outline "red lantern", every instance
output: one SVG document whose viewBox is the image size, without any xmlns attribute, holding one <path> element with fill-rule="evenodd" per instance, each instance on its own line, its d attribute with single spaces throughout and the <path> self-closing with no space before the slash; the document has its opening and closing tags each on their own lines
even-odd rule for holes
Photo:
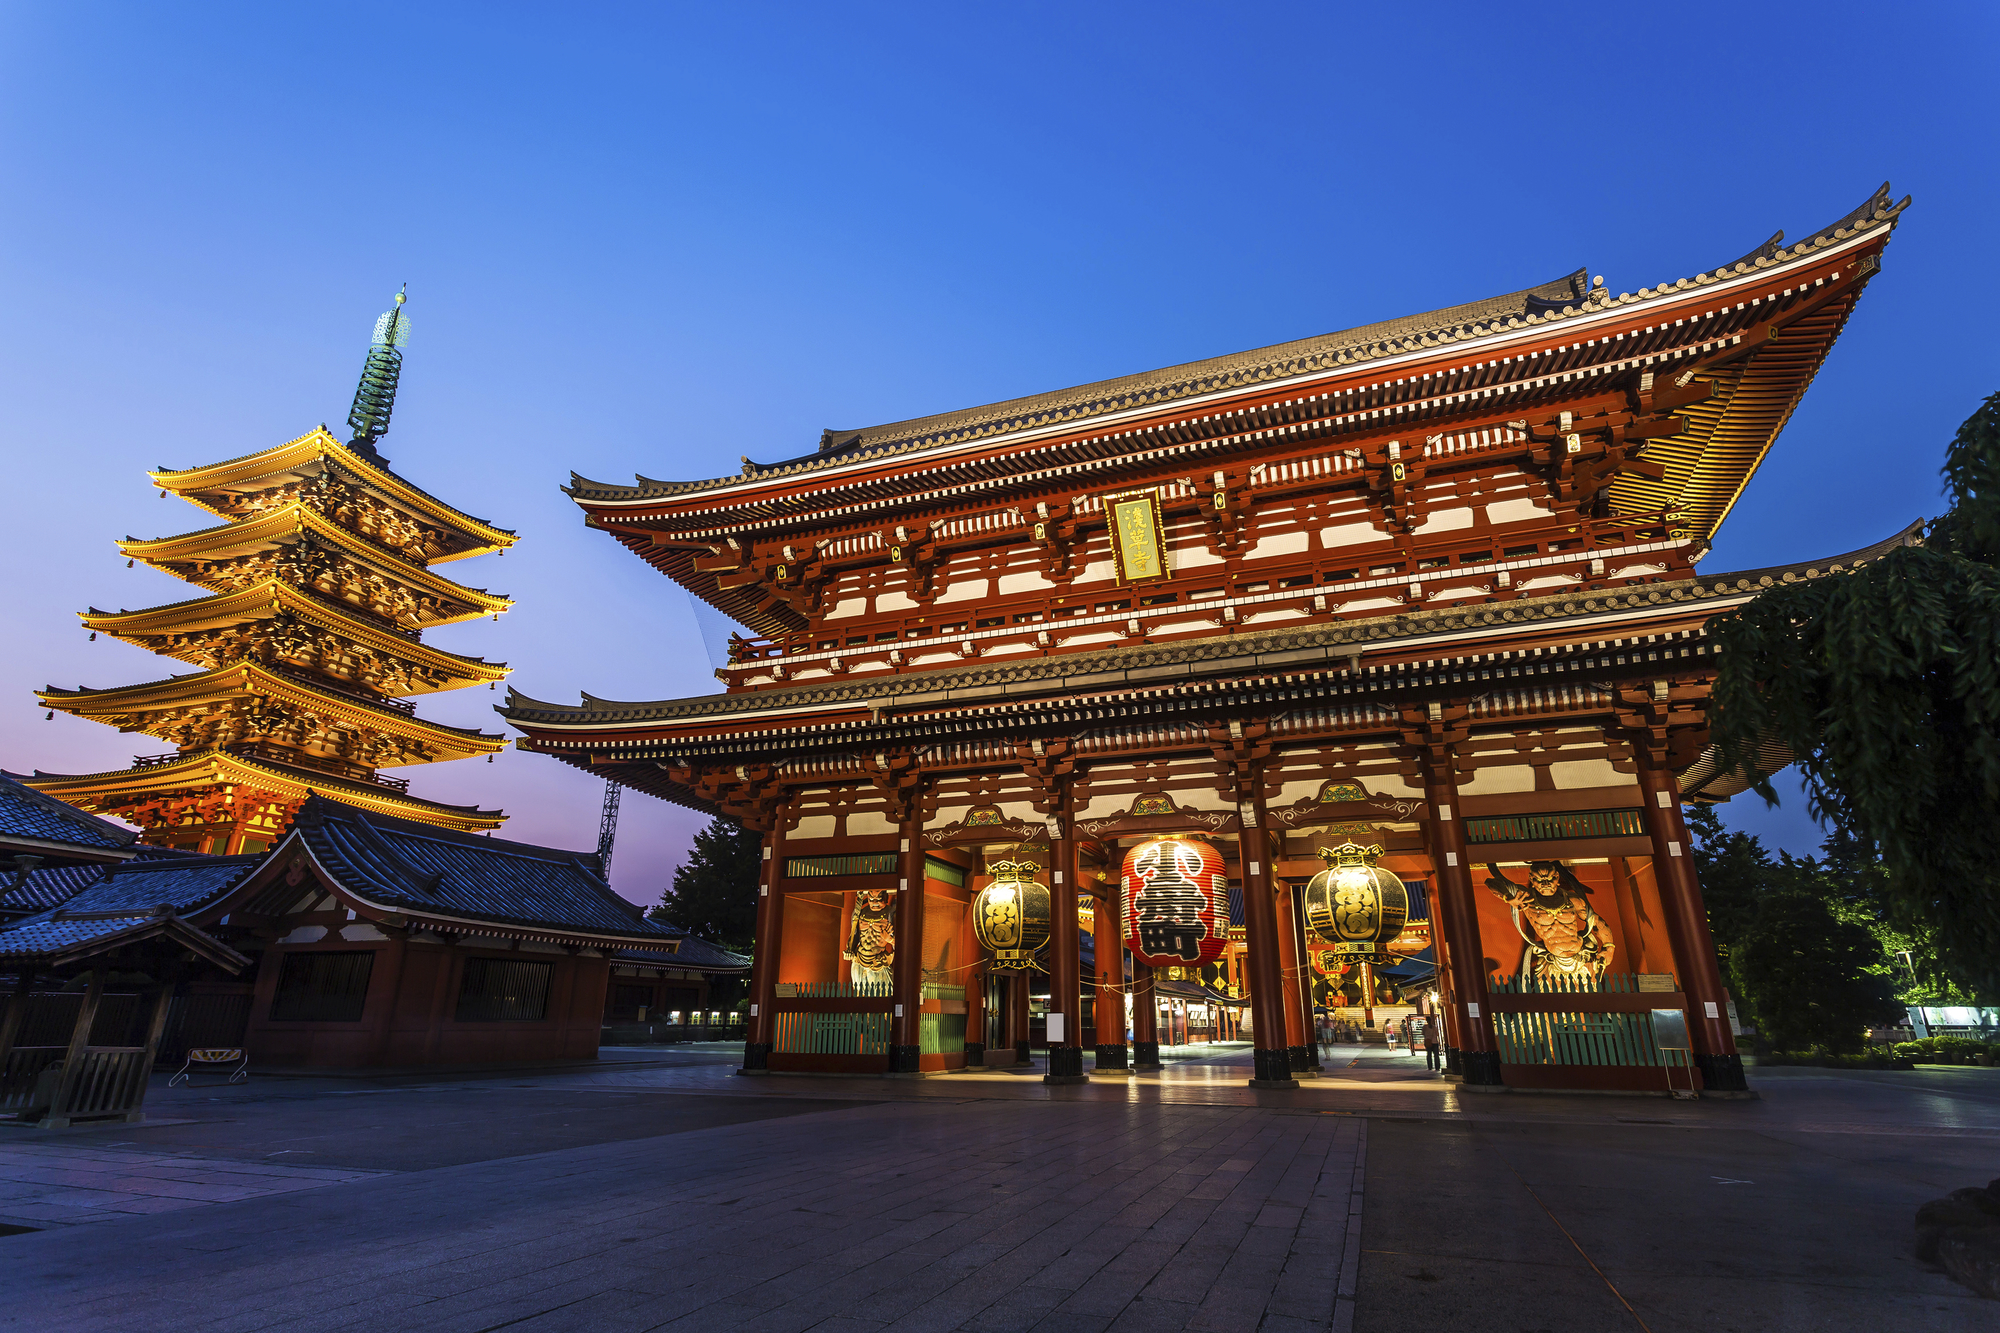
<svg viewBox="0 0 2000 1333">
<path fill-rule="evenodd" d="M 1122 891 L 1125 905 L 1126 943 L 1135 960 L 1156 967 L 1190 967 L 1212 962 L 1221 956 L 1227 946 L 1228 884 L 1222 856 L 1212 845 L 1195 839 L 1171 836 L 1152 839 L 1132 849 L 1122 865 Z"/>
</svg>

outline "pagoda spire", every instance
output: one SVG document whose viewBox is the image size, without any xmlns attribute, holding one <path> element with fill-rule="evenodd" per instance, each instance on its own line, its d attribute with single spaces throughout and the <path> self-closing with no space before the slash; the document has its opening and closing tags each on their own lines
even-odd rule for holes
<svg viewBox="0 0 2000 1333">
<path fill-rule="evenodd" d="M 407 344 L 410 328 L 408 316 L 403 311 L 407 289 L 407 284 L 395 296 L 393 306 L 378 318 L 347 422 L 354 432 L 349 445 L 373 455 L 377 440 L 388 432 L 398 385 L 403 347 Z"/>
</svg>

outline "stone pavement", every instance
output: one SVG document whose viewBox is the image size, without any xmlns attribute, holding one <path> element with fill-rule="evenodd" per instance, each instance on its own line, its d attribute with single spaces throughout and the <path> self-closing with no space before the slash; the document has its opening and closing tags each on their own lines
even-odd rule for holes
<svg viewBox="0 0 2000 1333">
<path fill-rule="evenodd" d="M 135 1214 L 155 1214 L 216 1203 L 245 1200 L 367 1178 L 376 1172 L 254 1162 L 220 1162 L 142 1151 L 121 1151 L 126 1145 L 52 1141 L 30 1142 L 0 1140 L 0 1225 L 40 1228 L 111 1220 Z"/>
<path fill-rule="evenodd" d="M 704 1333 L 907 1333 L 964 1328 L 988 1333 L 1195 1330 L 1288 1333 L 1348 1326 L 1365 1121 L 1254 1110 L 977 1101 L 891 1103 L 351 1182 L 341 1188 L 9 1239 L 4 1328 L 228 1330 L 422 1327 L 429 1332 L 682 1329 Z"/>
<path fill-rule="evenodd" d="M 733 1051 L 675 1050 L 636 1065 L 494 1077 L 254 1081 L 248 1088 L 154 1093 L 163 1123 L 36 1141 L 37 1154 L 105 1174 L 108 1158 L 218 1181 L 252 1163 L 352 1175 L 308 1187 L 0 1238 L 0 1329 L 582 1330 L 783 1333 L 1157 1329 L 1294 1333 L 1316 1330 L 1950 1330 L 2000 1327 L 1994 1307 L 1914 1262 L 1910 1221 L 1917 1202 L 2000 1174 L 2000 1070 L 1930 1069 L 1898 1074 L 1776 1069 L 1752 1074 L 1763 1099 L 1744 1102 L 1461 1093 L 1406 1057 L 1348 1047 L 1299 1091 L 1252 1092 L 1240 1053 L 1181 1063 L 1158 1075 L 1050 1089 L 1031 1074 L 979 1074 L 911 1081 L 733 1076 Z"/>
</svg>

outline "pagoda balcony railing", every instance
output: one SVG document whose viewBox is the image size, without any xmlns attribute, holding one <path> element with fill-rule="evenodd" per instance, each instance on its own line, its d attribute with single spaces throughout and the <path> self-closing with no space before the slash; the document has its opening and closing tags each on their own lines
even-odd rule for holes
<svg viewBox="0 0 2000 1333">
<path fill-rule="evenodd" d="M 368 706 L 382 708 L 413 716 L 416 711 L 416 703 L 406 700 L 365 692 L 327 678 L 273 663 L 267 669 L 316 691 Z"/>
<path fill-rule="evenodd" d="M 728 665 L 716 672 L 730 686 L 766 672 L 775 678 L 763 688 L 785 683 L 802 671 L 830 674 L 924 671 L 952 663 L 918 658 L 1066 653 L 1283 625 L 1293 626 L 1386 614 L 1385 599 L 1405 608 L 1496 603 L 1547 595 L 1561 582 L 1577 593 L 1664 580 L 1665 556 L 1690 544 L 1666 515 L 1651 515 L 1621 524 L 1601 524 L 1587 535 L 1545 531 L 1463 541 L 1464 551 L 1445 548 L 1411 561 L 1401 552 L 1383 552 L 1353 568 L 1326 569 L 1338 556 L 1321 552 L 1309 560 L 1276 558 L 1230 575 L 1191 569 L 1166 582 L 1133 586 L 1057 586 L 1033 596 L 938 604 L 896 616 L 857 618 L 851 630 L 836 622 L 776 637 L 731 636 Z"/>
<path fill-rule="evenodd" d="M 384 776 L 366 766 L 335 758 L 314 755 L 260 741 L 252 741 L 224 746 L 226 751 L 244 758 L 264 761 L 296 768 L 305 768 L 324 772 L 350 780 L 379 786 L 404 794 L 409 788 L 409 779 Z"/>
<path fill-rule="evenodd" d="M 143 769 L 171 763 L 177 761 L 183 757 L 180 752 L 169 752 L 164 754 L 142 755 L 134 755 L 132 766 L 135 769 Z"/>
</svg>

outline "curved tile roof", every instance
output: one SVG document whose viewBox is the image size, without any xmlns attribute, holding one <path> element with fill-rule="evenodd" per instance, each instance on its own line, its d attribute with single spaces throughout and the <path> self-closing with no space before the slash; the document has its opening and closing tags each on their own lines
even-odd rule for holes
<svg viewBox="0 0 2000 1333">
<path fill-rule="evenodd" d="M 1788 248 L 1780 246 L 1782 231 L 1741 259 L 1695 275 L 1616 296 L 1585 284 L 1586 269 L 1515 293 L 1305 339 L 977 407 L 849 431 L 826 431 L 816 453 L 765 466 L 746 459 L 738 476 L 681 482 L 663 482 L 641 476 L 633 487 L 599 482 L 574 474 L 566 493 L 580 502 L 662 498 L 731 485 L 744 480 L 819 471 L 962 440 L 1068 421 L 1287 378 L 1518 328 L 1553 323 L 1800 258 L 1861 231 L 1892 222 L 1911 200 L 1892 203 L 1886 181 L 1869 199 L 1841 219 Z"/>
<path fill-rule="evenodd" d="M 0 837 L 73 844 L 80 849 L 122 850 L 132 845 L 138 833 L 92 815 L 22 784 L 12 775 L 0 774 Z"/>
<path fill-rule="evenodd" d="M 315 795 L 304 806 L 293 827 L 322 866 L 367 901 L 408 910 L 520 926 L 604 933 L 625 937 L 675 938 L 675 929 L 645 919 L 640 909 L 616 894 L 600 875 L 595 853 L 571 852 L 467 834 L 360 811 Z"/>
<path fill-rule="evenodd" d="M 106 877 L 107 866 L 94 864 L 39 867 L 25 877 L 12 880 L 13 886 L 0 895 L 0 918 L 27 915 L 61 906 Z M 135 862 L 201 860 L 211 859 L 200 853 L 135 843 Z"/>
</svg>

